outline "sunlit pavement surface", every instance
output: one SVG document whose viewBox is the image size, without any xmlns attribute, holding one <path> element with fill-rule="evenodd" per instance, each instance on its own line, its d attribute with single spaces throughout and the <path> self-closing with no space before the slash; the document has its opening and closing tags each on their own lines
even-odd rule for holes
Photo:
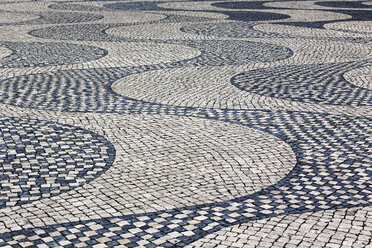
<svg viewBox="0 0 372 248">
<path fill-rule="evenodd" d="M 372 3 L 368 1 L 287 1 L 181 1 L 173 0 L 151 1 L 78 1 L 1 0 L 0 8 L 0 247 L 245 247 L 372 247 L 372 179 Z"/>
</svg>

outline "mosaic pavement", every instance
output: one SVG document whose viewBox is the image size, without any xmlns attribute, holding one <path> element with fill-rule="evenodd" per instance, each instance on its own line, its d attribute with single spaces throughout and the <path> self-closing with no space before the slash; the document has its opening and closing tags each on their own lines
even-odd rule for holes
<svg viewBox="0 0 372 248">
<path fill-rule="evenodd" d="M 0 3 L 0 247 L 205 247 L 372 247 L 372 3 L 368 1 L 256 0 L 239 1 L 125 0 L 108 1 L 100 0 L 5 0 Z"/>
</svg>

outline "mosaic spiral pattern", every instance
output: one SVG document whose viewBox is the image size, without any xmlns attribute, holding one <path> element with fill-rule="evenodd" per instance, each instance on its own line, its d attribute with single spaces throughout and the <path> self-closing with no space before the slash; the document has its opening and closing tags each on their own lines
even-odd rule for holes
<svg viewBox="0 0 372 248">
<path fill-rule="evenodd" d="M 95 0 L 71 1 L 9 1 L 0 3 L 0 148 L 0 247 L 7 247 L 235 247 L 366 247 L 371 243 L 372 231 L 369 224 L 372 211 L 372 95 L 371 4 L 361 1 L 243 1 L 174 1 L 107 1 Z"/>
</svg>

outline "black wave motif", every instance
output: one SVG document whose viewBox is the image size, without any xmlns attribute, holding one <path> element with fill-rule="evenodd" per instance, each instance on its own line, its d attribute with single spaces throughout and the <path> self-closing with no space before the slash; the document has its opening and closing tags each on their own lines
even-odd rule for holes
<svg viewBox="0 0 372 248">
<path fill-rule="evenodd" d="M 165 3 L 160 1 L 158 2 L 122 2 L 106 4 L 105 3 L 104 7 L 117 10 L 128 11 L 160 11 L 169 10 L 169 9 L 158 7 L 158 4 Z"/>
<path fill-rule="evenodd" d="M 338 105 L 348 105 L 359 106 L 372 105 L 372 91 L 351 84 L 343 78 L 343 74 L 347 71 L 355 69 L 369 63 L 367 62 L 346 62 L 335 64 L 321 64 L 290 66 L 283 66 L 272 68 L 259 69 L 245 72 L 233 77 L 230 82 L 239 89 L 264 96 L 286 100 L 310 103 L 314 103 Z"/>
<path fill-rule="evenodd" d="M 75 3 L 55 3 L 50 5 L 49 4 L 48 8 L 58 10 L 78 11 L 112 11 L 112 9 L 105 8 L 103 7 L 93 6 L 89 6 L 81 4 Z"/>
<path fill-rule="evenodd" d="M 51 24 L 75 23 L 90 21 L 94 21 L 99 20 L 104 18 L 104 16 L 95 14 L 82 13 L 66 12 L 44 12 L 40 13 L 28 12 L 23 12 L 26 14 L 30 14 L 40 16 L 40 18 L 34 19 L 27 21 L 12 23 L 0 23 L 0 26 L 17 25 L 30 25 Z"/>
<path fill-rule="evenodd" d="M 98 135 L 89 131 L 67 125 L 51 122 L 36 120 L 13 118 L 0 118 L 0 180 L 1 184 L 0 195 L 0 209 L 2 208 L 24 204 L 47 197 L 51 197 L 73 189 L 95 179 L 109 168 L 114 160 L 115 152 L 113 147 L 109 141 Z"/>
<path fill-rule="evenodd" d="M 229 16 L 228 20 L 232 20 L 248 22 L 264 21 L 268 21 L 279 20 L 290 18 L 290 16 L 288 15 L 269 12 L 246 11 L 245 11 L 216 11 L 216 12 L 227 15 Z"/>
<path fill-rule="evenodd" d="M 264 3 L 269 3 L 266 1 L 239 1 L 235 2 L 222 2 L 212 3 L 211 5 L 216 7 L 228 9 L 249 9 L 247 10 L 254 9 L 271 9 L 273 8 L 264 6 Z"/>
<path fill-rule="evenodd" d="M 348 21 L 369 21 L 371 20 L 372 12 L 371 10 L 354 10 L 334 9 L 327 10 L 329 9 L 325 10 L 328 12 L 332 12 L 349 15 L 352 18 L 347 18 L 339 20 L 320 21 L 304 22 L 295 22 L 277 23 L 275 24 L 279 24 L 293 26 L 309 28 L 324 28 L 324 25 L 331 23 L 341 22 Z"/>
<path fill-rule="evenodd" d="M 35 42 L 0 42 L 0 46 L 2 46 L 12 50 L 12 54 L 6 57 L 0 59 L 0 68 L 17 68 L 39 66 L 61 65 L 79 63 L 95 60 L 107 55 L 107 51 L 100 48 L 89 46 L 72 44 L 47 42 L 43 43 Z"/>
<path fill-rule="evenodd" d="M 372 6 L 367 5 L 363 4 L 363 1 L 325 1 L 323 2 L 317 2 L 314 4 L 321 6 L 329 7 L 334 8 L 359 8 L 363 9 L 372 8 Z"/>
<path fill-rule="evenodd" d="M 112 83 L 119 79 L 132 74 L 161 69 L 208 65 L 214 66 L 246 64 L 260 62 L 269 62 L 284 59 L 290 57 L 293 53 L 290 49 L 283 47 L 269 44 L 244 41 L 188 41 L 186 45 L 197 48 L 203 51 L 201 55 L 190 59 L 153 65 L 123 68 L 99 69 L 75 70 L 61 71 L 21 76 L 7 79 L 0 81 L 0 102 L 6 104 L 14 105 L 27 108 L 34 108 L 48 110 L 61 110 L 71 112 L 97 112 L 120 113 L 126 109 L 129 99 L 118 95 L 112 91 L 110 87 Z"/>
<path fill-rule="evenodd" d="M 251 221 L 283 215 L 296 214 L 344 208 L 370 206 L 372 201 L 371 171 L 372 155 L 370 150 L 372 129 L 371 119 L 345 116 L 340 116 L 303 112 L 275 112 L 255 110 L 237 111 L 226 110 L 219 113 L 216 119 L 237 123 L 259 129 L 274 135 L 290 144 L 297 157 L 298 163 L 289 175 L 276 184 L 254 194 L 232 200 L 154 212 L 73 222 L 4 233 L 0 236 L 0 246 L 13 241 L 20 235 L 24 236 L 23 240 L 36 244 L 46 237 L 53 237 L 46 245 L 57 246 L 63 243 L 73 246 L 78 244 L 82 241 L 74 237 L 84 236 L 86 243 L 93 246 L 98 243 L 99 238 L 105 237 L 107 241 L 106 245 L 113 246 L 119 245 L 121 240 L 126 239 L 128 248 L 139 246 L 139 242 L 146 242 L 147 247 L 182 247 L 211 233 L 226 227 Z M 140 231 L 133 233 L 137 223 L 141 223 Z M 96 234 L 91 236 L 83 235 L 90 231 Z M 153 225 L 158 227 L 154 232 Z M 179 113 L 175 108 L 174 113 Z M 232 120 L 227 116 L 233 116 Z"/>
</svg>

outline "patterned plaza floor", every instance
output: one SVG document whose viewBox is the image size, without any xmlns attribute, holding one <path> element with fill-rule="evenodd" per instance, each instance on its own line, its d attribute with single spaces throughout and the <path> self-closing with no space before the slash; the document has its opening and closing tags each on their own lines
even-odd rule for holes
<svg viewBox="0 0 372 248">
<path fill-rule="evenodd" d="M 372 247 L 372 3 L 367 0 L 262 0 L 214 1 L 188 0 L 1 0 L 0 8 L 0 247 L 201 247 L 205 248 L 254 247 Z"/>
</svg>

